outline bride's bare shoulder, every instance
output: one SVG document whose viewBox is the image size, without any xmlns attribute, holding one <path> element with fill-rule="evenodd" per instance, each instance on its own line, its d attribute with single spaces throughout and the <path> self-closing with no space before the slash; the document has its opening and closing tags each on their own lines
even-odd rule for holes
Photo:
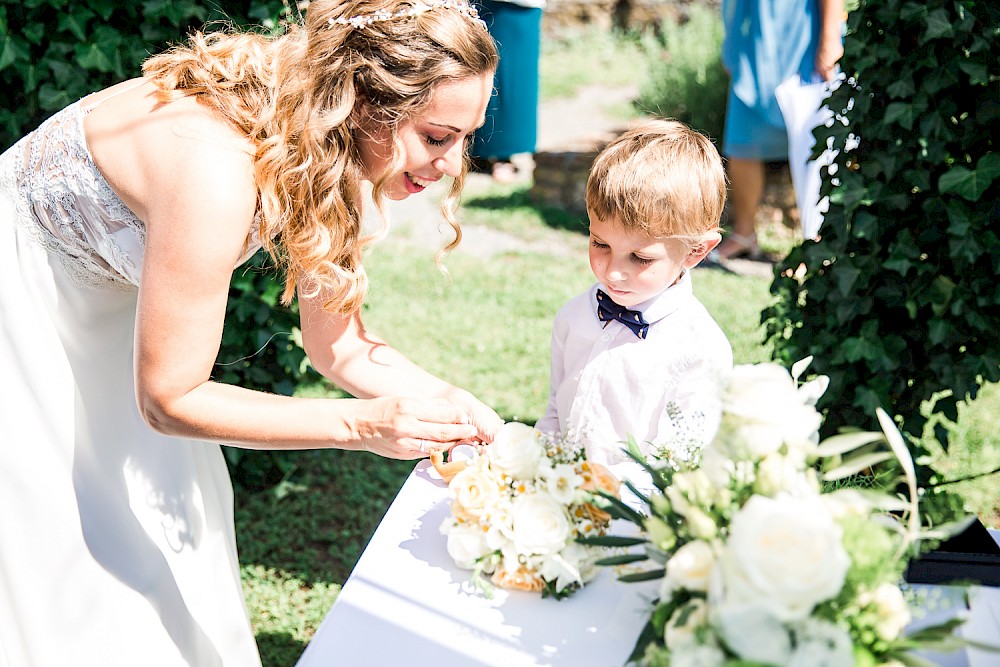
<svg viewBox="0 0 1000 667">
<path fill-rule="evenodd" d="M 237 200 L 245 199 L 251 208 L 256 199 L 252 176 L 254 148 L 252 142 L 214 110 L 192 96 L 165 102 L 159 101 L 152 83 L 136 78 L 83 100 L 87 113 L 84 126 L 86 138 L 95 163 L 124 201 L 143 218 L 153 200 L 162 202 L 163 192 L 176 189 L 192 194 L 200 191 Z"/>
</svg>

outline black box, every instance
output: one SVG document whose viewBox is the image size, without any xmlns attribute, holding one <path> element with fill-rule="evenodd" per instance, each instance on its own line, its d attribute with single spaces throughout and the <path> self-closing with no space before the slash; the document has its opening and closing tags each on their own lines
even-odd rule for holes
<svg viewBox="0 0 1000 667">
<path fill-rule="evenodd" d="M 1000 586 L 1000 546 L 986 527 L 977 519 L 963 532 L 956 535 L 939 545 L 936 549 L 911 560 L 904 575 L 905 581 L 911 584 L 934 584 L 967 583 L 988 586 Z"/>
</svg>

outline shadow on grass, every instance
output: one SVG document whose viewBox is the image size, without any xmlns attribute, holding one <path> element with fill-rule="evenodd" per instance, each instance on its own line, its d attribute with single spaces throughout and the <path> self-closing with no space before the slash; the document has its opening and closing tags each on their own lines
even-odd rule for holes
<svg viewBox="0 0 1000 667">
<path fill-rule="evenodd" d="M 487 195 L 478 196 L 472 195 L 462 201 L 463 208 L 504 213 L 512 213 L 516 211 L 529 211 L 535 214 L 547 227 L 557 230 L 568 231 L 585 235 L 589 233 L 588 224 L 585 216 L 573 213 L 557 207 L 540 205 L 533 201 L 531 197 L 529 186 L 516 186 L 507 193 L 501 193 L 493 192 Z"/>
<path fill-rule="evenodd" d="M 271 633 L 263 632 L 255 635 L 259 651 L 261 655 L 263 667 L 293 667 L 298 661 L 306 647 L 306 643 L 294 639 L 291 634 L 282 632 L 278 633 Z"/>
</svg>

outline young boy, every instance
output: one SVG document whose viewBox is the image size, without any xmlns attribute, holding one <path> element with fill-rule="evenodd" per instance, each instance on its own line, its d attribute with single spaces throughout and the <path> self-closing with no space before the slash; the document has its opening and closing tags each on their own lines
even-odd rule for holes
<svg viewBox="0 0 1000 667">
<path fill-rule="evenodd" d="M 645 486 L 634 474 L 639 470 L 622 451 L 627 437 L 631 435 L 647 454 L 661 449 L 682 460 L 713 438 L 721 416 L 721 391 L 733 365 L 732 348 L 720 328 L 693 294 L 690 271 L 721 241 L 719 224 L 726 196 L 725 174 L 719 153 L 708 139 L 678 121 L 655 120 L 628 131 L 609 144 L 596 158 L 587 184 L 586 201 L 590 226 L 590 264 L 598 282 L 563 306 L 555 317 L 552 336 L 550 397 L 546 414 L 535 426 L 544 432 L 571 434 L 583 441 L 590 459 L 610 467 L 615 474 Z"/>
</svg>

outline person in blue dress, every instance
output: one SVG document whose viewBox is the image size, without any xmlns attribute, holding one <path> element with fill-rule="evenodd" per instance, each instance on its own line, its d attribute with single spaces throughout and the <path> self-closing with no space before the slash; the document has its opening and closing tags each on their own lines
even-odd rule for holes
<svg viewBox="0 0 1000 667">
<path fill-rule="evenodd" d="M 725 33 L 721 58 L 730 78 L 722 153 L 727 159 L 731 191 L 730 232 L 716 250 L 715 258 L 725 260 L 741 257 L 758 258 L 762 255 L 756 238 L 755 217 L 762 198 L 765 184 L 764 163 L 788 159 L 788 146 L 786 128 L 775 95 L 776 86 L 797 73 L 803 81 L 830 80 L 836 76 L 838 62 L 843 53 L 842 31 L 845 15 L 844 0 L 724 0 L 722 9 Z"/>
<path fill-rule="evenodd" d="M 516 154 L 532 154 L 536 151 L 539 89 L 540 27 L 545 0 L 480 0 L 477 5 L 481 18 L 485 21 L 498 49 L 500 60 L 494 79 L 494 93 L 489 102 L 485 125 L 476 132 L 471 150 L 472 163 L 475 170 L 492 174 L 499 182 L 509 182 L 515 178 L 517 170 L 511 159 Z"/>
</svg>

